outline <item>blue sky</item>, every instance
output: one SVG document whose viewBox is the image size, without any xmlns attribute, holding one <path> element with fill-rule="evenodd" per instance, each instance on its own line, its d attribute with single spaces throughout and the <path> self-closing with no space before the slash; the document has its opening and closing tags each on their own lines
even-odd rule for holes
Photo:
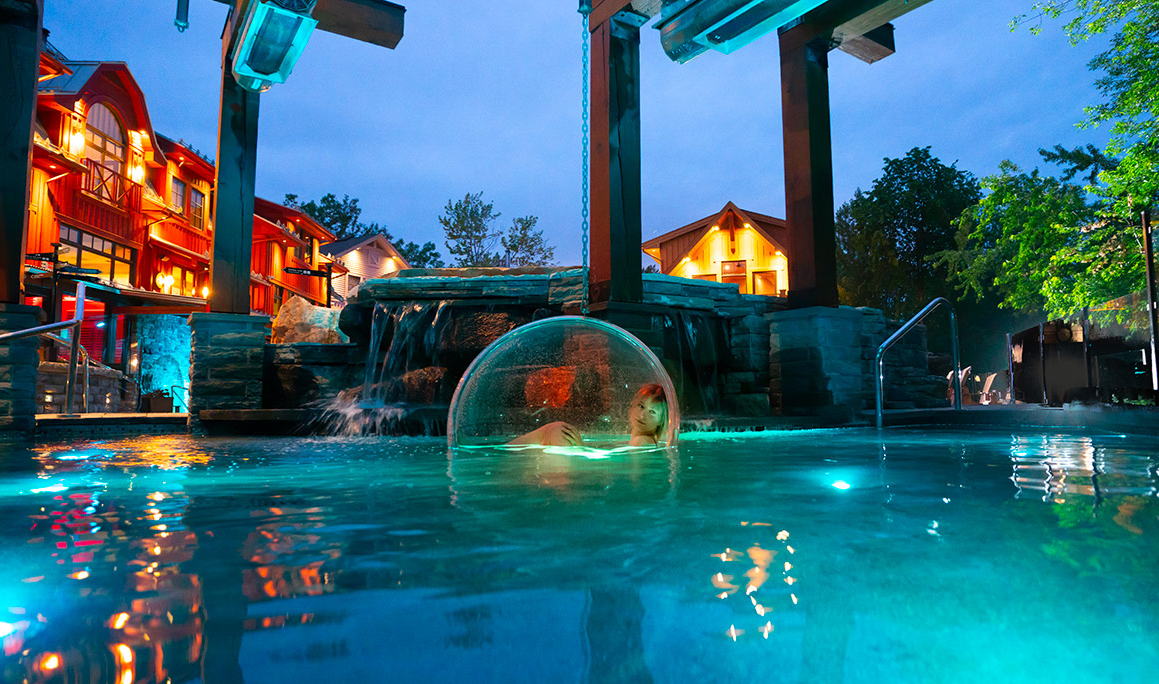
<svg viewBox="0 0 1159 684">
<path fill-rule="evenodd" d="M 496 3 L 402 2 L 407 8 L 404 38 L 394 51 L 316 31 L 289 81 L 262 94 L 256 192 L 278 202 L 286 192 L 313 199 L 328 191 L 360 198 L 364 220 L 384 223 L 397 236 L 420 242 L 433 240 L 446 255 L 438 219 L 447 200 L 481 190 L 500 213 L 503 228 L 515 217 L 534 213 L 562 263 L 579 263 L 581 24 L 573 0 L 505 0 Z M 929 146 L 940 159 L 981 176 L 993 173 L 1004 158 L 1028 167 L 1039 165 L 1038 147 L 1106 142 L 1105 130 L 1078 130 L 1083 107 L 1098 100 L 1086 63 L 1103 44 L 1069 46 L 1057 23 L 1047 24 L 1041 36 L 1009 29 L 1012 16 L 1029 10 L 1032 0 L 934 0 L 895 21 L 897 53 L 871 66 L 839 51 L 829 55 L 836 204 L 873 183 L 884 157 L 899 157 L 914 146 Z M 728 201 L 761 213 L 784 216 L 779 64 L 775 37 L 768 36 L 729 56 L 711 52 L 681 66 L 670 62 L 662 51 L 657 30 L 642 29 L 643 234 L 646 239 L 716 212 Z M 180 34 L 173 25 L 176 0 L 45 0 L 50 41 L 71 59 L 125 61 L 144 91 L 155 129 L 215 156 L 220 79 L 220 35 L 227 7 L 211 0 L 192 0 L 189 31 Z"/>
</svg>

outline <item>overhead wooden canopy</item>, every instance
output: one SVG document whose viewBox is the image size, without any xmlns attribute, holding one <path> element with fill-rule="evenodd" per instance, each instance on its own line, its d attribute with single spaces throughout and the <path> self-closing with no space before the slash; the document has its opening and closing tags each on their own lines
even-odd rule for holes
<svg viewBox="0 0 1159 684">
<path fill-rule="evenodd" d="M 318 0 L 311 16 L 318 21 L 318 29 L 391 49 L 395 48 L 403 36 L 403 30 L 405 7 L 385 0 Z M 217 0 L 218 2 L 232 6 L 236 5 L 236 0 Z"/>
<path fill-rule="evenodd" d="M 822 32 L 832 32 L 832 47 L 842 49 L 866 61 L 873 61 L 883 55 L 881 46 L 884 41 L 872 34 L 867 41 L 865 36 L 903 15 L 931 1 L 929 0 L 831 0 L 784 27 L 780 27 L 782 32 L 801 26 L 809 27 L 799 33 L 813 37 Z M 650 19 L 661 12 L 662 0 L 594 0 L 589 22 L 592 30 L 618 12 L 626 9 Z"/>
</svg>

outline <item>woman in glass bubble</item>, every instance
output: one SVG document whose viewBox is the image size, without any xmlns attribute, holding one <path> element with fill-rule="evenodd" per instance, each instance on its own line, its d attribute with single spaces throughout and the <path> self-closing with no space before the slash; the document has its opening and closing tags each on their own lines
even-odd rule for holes
<svg viewBox="0 0 1159 684">
<path fill-rule="evenodd" d="M 668 415 L 666 396 L 662 387 L 657 384 L 645 384 L 636 394 L 629 405 L 628 420 L 630 435 L 629 446 L 655 446 L 666 428 Z M 566 422 L 557 421 L 545 425 L 513 440 L 508 444 L 527 444 L 549 446 L 583 446 L 583 436 L 576 427 Z"/>
</svg>

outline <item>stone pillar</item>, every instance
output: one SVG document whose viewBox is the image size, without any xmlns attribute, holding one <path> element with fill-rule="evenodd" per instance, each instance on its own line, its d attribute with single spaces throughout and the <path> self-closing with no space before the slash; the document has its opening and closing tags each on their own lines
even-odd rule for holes
<svg viewBox="0 0 1159 684">
<path fill-rule="evenodd" d="M 36 390 L 38 379 L 39 353 L 39 337 L 31 337 L 0 344 L 0 432 L 11 431 L 31 431 L 35 425 L 36 401 Z M 9 332 L 28 329 L 44 322 L 44 311 L 39 307 L 0 303 L 0 331 Z"/>
<path fill-rule="evenodd" d="M 262 407 L 262 393 L 263 357 L 270 320 L 268 316 L 198 312 L 188 316 L 192 332 L 190 360 L 190 406 L 191 422 L 195 422 L 200 411 L 204 409 L 257 409 Z"/>
<path fill-rule="evenodd" d="M 840 421 L 848 421 L 865 406 L 864 364 L 863 359 L 866 341 L 862 339 L 863 313 L 853 308 L 810 307 L 770 313 L 770 400 L 772 407 L 783 415 L 810 415 Z"/>
</svg>

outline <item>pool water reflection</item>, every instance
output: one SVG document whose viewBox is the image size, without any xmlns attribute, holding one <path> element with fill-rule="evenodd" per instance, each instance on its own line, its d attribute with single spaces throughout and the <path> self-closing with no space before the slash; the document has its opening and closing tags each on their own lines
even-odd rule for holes
<svg viewBox="0 0 1159 684">
<path fill-rule="evenodd" d="M 978 433 L 846 430 L 685 439 L 678 450 L 643 452 L 593 460 L 557 453 L 469 450 L 450 456 L 440 439 L 203 439 L 164 437 L 17 448 L 0 460 L 0 632 L 3 681 L 76 682 L 502 681 L 680 682 L 689 681 L 1036 681 L 1065 672 L 1065 679 L 1142 681 L 1159 666 L 1159 450 L 1147 439 L 1107 435 Z"/>
</svg>

